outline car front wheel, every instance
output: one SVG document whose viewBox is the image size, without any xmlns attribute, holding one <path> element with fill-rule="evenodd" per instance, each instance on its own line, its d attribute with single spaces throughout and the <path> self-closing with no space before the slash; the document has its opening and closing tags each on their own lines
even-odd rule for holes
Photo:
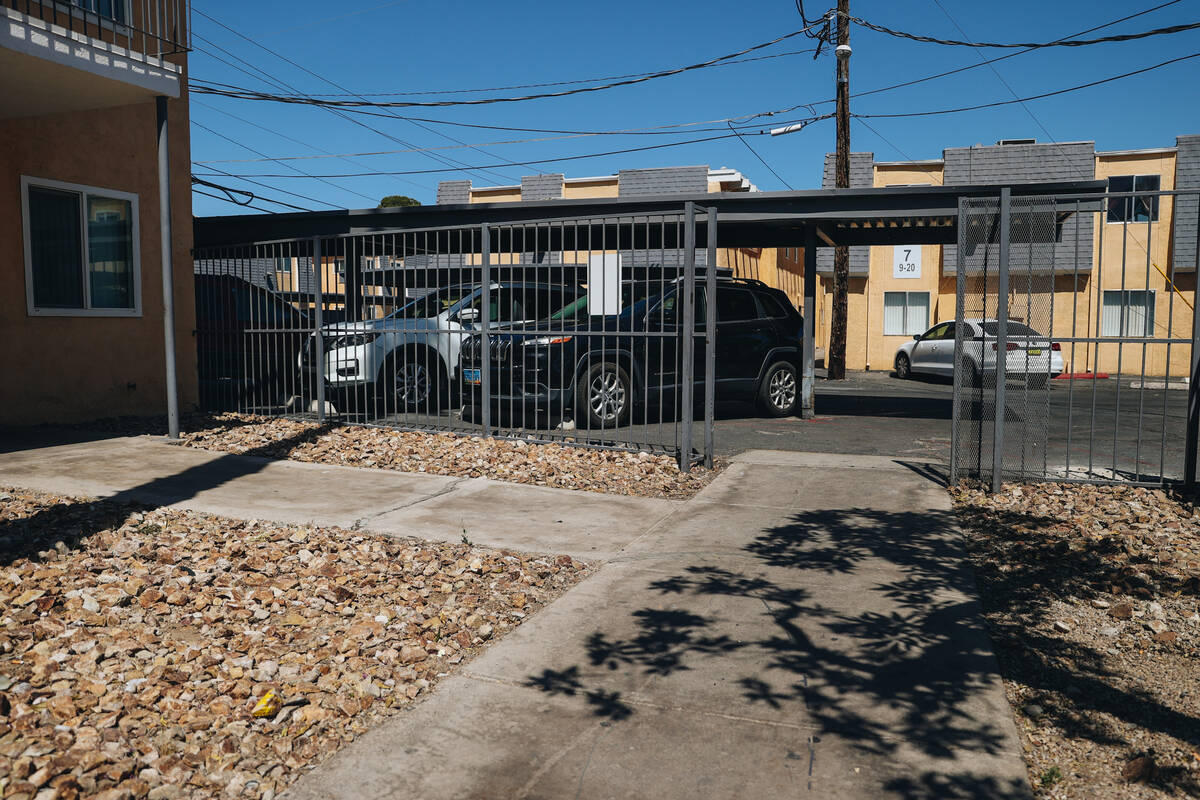
<svg viewBox="0 0 1200 800">
<path fill-rule="evenodd" d="M 393 365 L 391 384 L 391 391 L 397 410 L 416 411 L 436 411 L 441 404 L 447 402 L 448 386 L 442 375 L 438 364 L 433 359 L 410 355 L 409 357 L 396 359 Z"/>
<path fill-rule="evenodd" d="M 769 367 L 761 383 L 759 390 L 759 406 L 768 416 L 777 417 L 789 416 L 795 413 L 799 398 L 799 383 L 797 371 L 794 365 L 788 362 L 776 362 Z"/>
<path fill-rule="evenodd" d="M 895 363 L 895 373 L 897 378 L 902 379 L 910 379 L 912 376 L 910 359 L 906 354 L 900 353 L 897 357 Z"/>
<path fill-rule="evenodd" d="M 580 376 L 576 389 L 576 419 L 591 428 L 616 427 L 626 424 L 629 419 L 632 401 L 632 385 L 628 374 L 620 365 L 607 362 L 593 365 Z"/>
</svg>

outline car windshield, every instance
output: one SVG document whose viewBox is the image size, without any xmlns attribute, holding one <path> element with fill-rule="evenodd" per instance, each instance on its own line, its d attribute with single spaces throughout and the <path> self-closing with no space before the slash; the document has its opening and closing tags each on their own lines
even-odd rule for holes
<svg viewBox="0 0 1200 800">
<path fill-rule="evenodd" d="M 426 319 L 435 317 L 447 310 L 475 291 L 476 287 L 472 285 L 459 285 L 439 289 L 415 300 L 392 313 L 391 317 L 418 319 Z"/>
<path fill-rule="evenodd" d="M 1044 338 L 1041 334 L 1021 323 L 1009 321 L 1006 328 L 1007 336 L 1024 337 L 1033 337 Z M 986 321 L 981 324 L 985 336 L 994 338 L 998 335 L 999 329 L 999 325 L 998 321 Z"/>
</svg>

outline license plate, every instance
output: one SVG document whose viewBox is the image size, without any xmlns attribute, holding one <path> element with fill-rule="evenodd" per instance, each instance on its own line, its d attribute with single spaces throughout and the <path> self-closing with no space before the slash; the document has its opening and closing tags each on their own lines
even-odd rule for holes
<svg viewBox="0 0 1200 800">
<path fill-rule="evenodd" d="M 1039 356 L 1043 353 L 1041 349 L 1031 349 L 1027 351 L 1030 356 Z"/>
<path fill-rule="evenodd" d="M 481 375 L 481 370 L 477 369 L 465 369 L 463 372 L 465 382 L 471 384 L 481 384 L 482 380 Z"/>
</svg>

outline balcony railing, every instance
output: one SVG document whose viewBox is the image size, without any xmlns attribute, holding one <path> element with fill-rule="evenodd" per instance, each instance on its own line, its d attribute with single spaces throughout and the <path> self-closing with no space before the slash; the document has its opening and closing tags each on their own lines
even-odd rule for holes
<svg viewBox="0 0 1200 800">
<path fill-rule="evenodd" d="M 0 6 L 6 6 L 35 19 L 124 48 L 132 52 L 158 58 L 190 50 L 190 0 L 0 0 Z"/>
</svg>

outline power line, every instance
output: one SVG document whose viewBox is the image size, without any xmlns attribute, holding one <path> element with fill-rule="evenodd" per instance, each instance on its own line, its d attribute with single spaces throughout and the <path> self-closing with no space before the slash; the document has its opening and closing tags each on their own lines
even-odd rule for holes
<svg viewBox="0 0 1200 800">
<path fill-rule="evenodd" d="M 340 89 L 344 88 L 269 48 L 247 37 L 198 9 L 194 9 L 195 13 L 199 14 L 219 26 L 272 55 Z M 326 108 L 330 112 L 357 126 L 364 128 L 406 147 L 414 147 L 413 143 L 405 141 L 332 108 Z M 218 46 L 218 48 L 245 64 L 270 77 L 270 74 L 241 57 L 237 56 Z M 426 154 L 432 160 L 445 164 L 455 163 L 462 164 L 461 162 L 441 156 Z M 300 92 L 295 87 L 277 78 L 273 78 L 274 83 L 289 91 Z M 510 176 L 500 175 L 502 179 L 511 180 Z"/>
<path fill-rule="evenodd" d="M 198 184 L 219 190 L 233 203 L 249 206 L 252 201 L 259 200 L 272 203 L 299 211 L 311 211 L 313 210 L 258 195 L 251 191 L 227 186 L 205 180 L 193 174 L 191 178 L 193 185 Z M 234 194 L 244 195 L 248 199 L 244 202 L 234 199 Z"/>
<path fill-rule="evenodd" d="M 954 108 L 929 111 L 882 114 L 853 115 L 859 118 L 902 118 L 931 116 L 949 114 L 1014 104 L 1060 95 L 1108 83 L 1152 71 L 1173 64 L 1199 57 L 1199 52 L 1157 63 L 1151 66 L 1102 79 L 1058 90 L 1015 99 Z"/>
<path fill-rule="evenodd" d="M 535 164 L 586 159 L 667 148 L 726 139 L 737 137 L 738 132 L 683 141 L 603 152 L 553 158 L 522 162 L 524 164 Z M 348 173 L 323 176 L 339 178 L 423 174 L 457 170 L 429 169 L 423 170 L 392 172 L 387 171 L 360 173 Z M 299 176 L 284 174 L 250 174 L 250 177 L 279 178 L 294 178 Z M 759 131 L 748 135 L 765 135 L 767 131 Z M 827 119 L 832 115 L 824 115 L 812 120 Z M 514 164 L 485 165 L 490 167 L 515 165 Z"/>
<path fill-rule="evenodd" d="M 741 133 L 730 124 L 729 129 L 735 133 L 740 141 L 774 176 L 790 190 L 795 189 L 784 179 L 779 174 L 750 144 Z"/>
<path fill-rule="evenodd" d="M 592 78 L 509 85 L 483 88 L 398 91 L 385 92 L 343 93 L 308 93 L 308 96 L 317 98 L 330 97 L 393 97 L 479 93 L 557 86 L 574 85 L 621 80 L 628 78 L 645 77 L 657 74 L 653 72 L 641 72 Z M 711 65 L 715 67 L 741 64 L 805 54 L 816 53 L 816 48 L 811 48 L 725 61 Z"/>
<path fill-rule="evenodd" d="M 259 207 L 248 203 L 243 203 L 235 201 L 227 197 L 210 193 L 193 187 L 191 192 L 211 198 L 231 203 L 243 207 L 251 208 L 258 211 L 270 214 L 276 214 L 277 212 Z"/>
<path fill-rule="evenodd" d="M 1157 36 L 1174 34 L 1200 28 L 1200 22 L 1179 24 L 1131 34 L 1119 34 L 1091 39 L 1078 39 L 1070 38 L 1054 40 L 1046 42 L 1024 43 L 973 42 L 967 41 L 942 39 L 895 30 L 854 16 L 847 16 L 850 21 L 877 32 L 914 41 L 952 46 L 1000 48 L 1017 48 L 1038 49 L 1054 47 L 1079 47 L 1107 43 L 1133 41 Z"/>
<path fill-rule="evenodd" d="M 717 64 L 773 45 L 806 32 L 807 28 L 785 34 L 765 42 L 703 62 L 600 85 L 554 92 L 540 93 L 516 97 L 497 97 L 468 100 L 422 101 L 372 101 L 338 86 L 359 100 L 318 100 L 308 95 L 280 95 L 249 90 L 235 91 L 218 90 L 199 87 L 197 92 L 249 99 L 268 100 L 274 102 L 300 104 L 318 104 L 340 108 L 380 108 L 443 107 L 518 102 L 530 100 L 561 97 L 606 90 L 631 85 L 713 66 Z M 338 85 L 318 75 L 316 76 L 335 86 Z M 195 10 L 201 15 L 212 19 L 201 11 Z"/>
<path fill-rule="evenodd" d="M 300 175 L 313 178 L 325 184 L 371 201 L 373 198 L 351 189 L 343 187 L 328 180 L 314 176 L 290 164 L 277 159 L 268 157 L 263 153 L 243 143 L 210 128 L 192 119 L 191 124 L 230 143 L 263 157 L 263 160 L 278 163 Z M 347 208 L 330 202 L 309 197 L 303 198 L 335 208 Z"/>
</svg>

